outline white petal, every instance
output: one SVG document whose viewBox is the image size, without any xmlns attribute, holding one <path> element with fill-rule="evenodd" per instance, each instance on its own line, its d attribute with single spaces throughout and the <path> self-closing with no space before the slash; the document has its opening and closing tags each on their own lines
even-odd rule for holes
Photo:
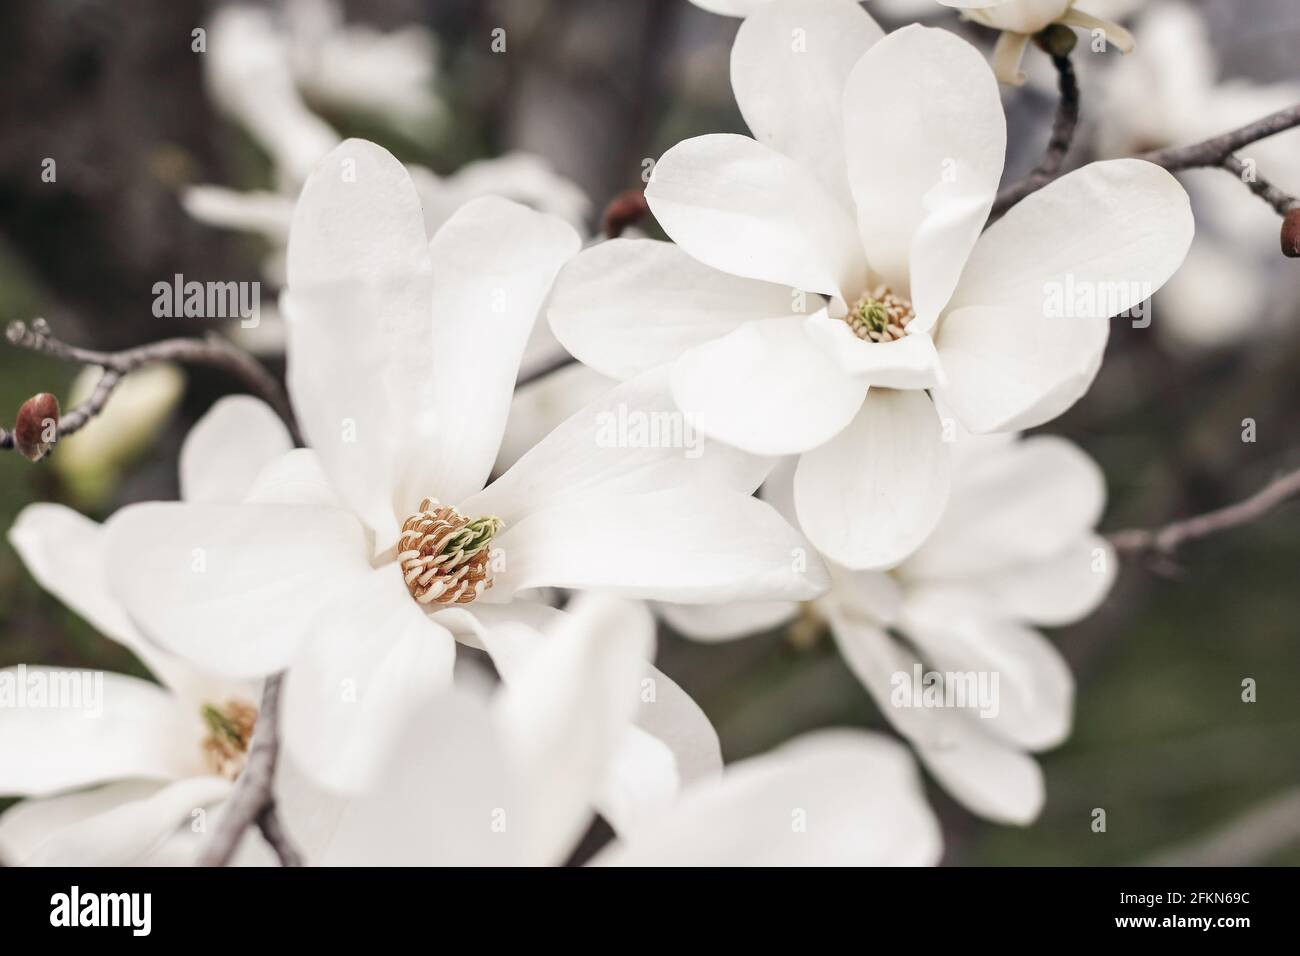
<svg viewBox="0 0 1300 956">
<path fill-rule="evenodd" d="M 335 792 L 353 793 L 370 789 L 410 720 L 426 701 L 449 686 L 454 658 L 454 639 L 410 597 L 397 566 L 389 565 L 373 570 L 360 586 L 325 603 L 313 617 L 310 636 L 288 670 L 283 703 L 284 742 L 287 753 L 314 781 Z"/>
<path fill-rule="evenodd" d="M 675 244 L 647 239 L 614 239 L 591 246 L 567 264 L 561 272 L 548 305 L 548 317 L 557 337 L 579 360 L 610 377 L 624 379 L 674 359 L 693 346 L 724 336 L 747 320 L 791 315 L 794 305 L 793 290 L 780 285 L 736 277 L 696 261 Z"/>
<path fill-rule="evenodd" d="M 290 451 L 266 465 L 258 474 L 244 498 L 244 503 L 253 504 L 305 505 L 334 509 L 344 508 L 326 474 L 318 455 L 310 449 L 298 448 Z"/>
<path fill-rule="evenodd" d="M 826 443 L 843 429 L 858 411 L 868 388 L 865 380 L 843 369 L 830 352 L 806 332 L 802 318 L 790 317 L 747 322 L 727 336 L 689 349 L 672 367 L 672 389 L 677 405 L 706 432 L 719 440 L 757 454 L 778 455 L 803 451 Z"/>
<path fill-rule="evenodd" d="M 676 800 L 681 785 L 674 753 L 664 742 L 639 727 L 627 727 L 621 741 L 616 747 L 594 803 L 597 810 L 617 834 L 624 835 L 643 827 L 666 814 Z"/>
<path fill-rule="evenodd" d="M 901 339 L 885 342 L 870 342 L 858 338 L 844 321 L 831 318 L 823 311 L 805 319 L 805 332 L 835 358 L 845 372 L 874 387 L 908 389 L 926 389 L 934 387 L 944 380 L 937 352 L 930 336 L 920 332 L 907 334 Z"/>
<path fill-rule="evenodd" d="M 1183 261 L 1194 231 L 1187 194 L 1167 171 L 1137 159 L 1097 162 L 1070 173 L 1022 200 L 980 238 L 935 338 L 949 383 L 938 393 L 968 428 L 976 432 L 1023 429 L 1042 424 L 1063 412 L 1088 389 L 1099 367 L 1109 329 L 1108 319 L 1142 302 L 1162 286 Z"/>
<path fill-rule="evenodd" d="M 956 582 L 1015 565 L 1041 561 L 1057 554 L 1090 532 L 1101 515 L 1105 501 L 1105 479 L 1098 465 L 1075 445 L 1060 437 L 1040 435 L 1007 445 L 969 462 L 956 473 L 948 506 L 930 539 L 900 568 L 900 574 L 909 581 L 942 579 Z"/>
<path fill-rule="evenodd" d="M 645 661 L 653 656 L 654 620 L 643 606 L 600 597 L 579 599 L 563 622 L 504 690 L 496 705 L 496 718 L 508 753 L 519 772 L 529 798 L 526 815 L 534 841 L 529 856 L 539 861 L 560 862 L 589 823 L 591 808 L 625 732 L 636 713 Z"/>
<path fill-rule="evenodd" d="M 847 209 L 853 209 L 846 172 L 842 105 L 846 81 L 853 66 L 868 48 L 885 34 L 860 5 L 839 0 L 802 0 L 765 6 L 744 21 L 738 32 L 731 52 L 731 81 L 740 111 L 756 140 L 776 149 L 813 171 L 820 183 Z"/>
<path fill-rule="evenodd" d="M 684 786 L 714 776 L 723 769 L 719 738 L 711 722 L 696 702 L 666 674 L 647 664 L 644 669 L 641 685 L 640 705 L 636 718 L 637 725 L 664 743 L 670 750 L 674 759 L 676 773 Z"/>
<path fill-rule="evenodd" d="M 666 152 L 656 164 L 645 194 L 656 219 L 673 240 L 699 261 L 732 274 L 834 296 L 855 294 L 865 283 L 865 262 L 851 217 L 808 171 L 786 156 L 746 137 L 732 134 L 714 134 L 686 140 Z"/>
<path fill-rule="evenodd" d="M 456 502 L 483 488 L 499 448 L 523 350 L 543 302 L 559 268 L 581 245 L 576 232 L 564 221 L 497 197 L 483 197 L 466 204 L 441 228 L 430 244 L 434 273 L 432 353 L 389 373 L 412 375 L 414 391 L 400 448 L 402 455 L 397 500 L 402 517 L 413 512 L 425 495 Z"/>
<path fill-rule="evenodd" d="M 287 239 L 294 205 L 292 197 L 276 193 L 261 191 L 239 191 L 216 185 L 196 185 L 183 188 L 180 197 L 183 208 L 192 218 L 210 225 L 260 234 L 281 246 Z"/>
<path fill-rule="evenodd" d="M 1021 825 L 1032 823 L 1041 811 L 1045 796 L 1045 789 L 1041 768 L 1033 757 L 994 738 L 980 733 L 972 727 L 967 735 L 953 740 L 950 746 L 939 748 L 918 747 L 917 752 L 926 767 L 953 797 L 974 813 L 996 822 Z M 953 722 L 957 727 L 965 722 Z"/>
<path fill-rule="evenodd" d="M 190 713 L 174 695 L 150 682 L 117 674 L 20 665 L 0 671 L 0 794 L 40 795 L 79 786 L 128 777 L 170 779 L 201 770 L 202 725 L 197 711 Z"/>
<path fill-rule="evenodd" d="M 756 601 L 717 605 L 690 605 L 663 603 L 657 605 L 656 610 L 670 626 L 686 637 L 703 642 L 725 641 L 771 630 L 792 619 L 798 612 L 798 605 L 790 602 L 766 602 Z"/>
<path fill-rule="evenodd" d="M 494 469 L 498 474 L 507 471 L 526 453 L 578 411 L 610 392 L 616 383 L 583 364 L 573 363 L 516 388 Z"/>
<path fill-rule="evenodd" d="M 924 392 L 872 389 L 854 421 L 830 442 L 801 456 L 793 485 L 801 527 L 825 556 L 851 569 L 878 569 L 894 566 L 919 546 L 936 526 L 949 493 L 949 448 L 942 440 L 942 425 L 931 401 Z"/>
<path fill-rule="evenodd" d="M 764 480 L 772 462 L 709 440 L 676 408 L 668 389 L 668 368 L 661 367 L 615 387 L 566 420 L 484 491 L 460 503 L 464 514 L 494 514 L 504 519 L 508 527 L 536 509 L 581 503 L 592 496 L 630 495 L 683 486 L 751 493 Z"/>
<path fill-rule="evenodd" d="M 698 487 L 676 488 L 625 496 L 602 496 L 546 508 L 529 514 L 496 539 L 503 570 L 487 597 L 501 599 L 521 589 L 549 586 L 597 590 L 626 596 L 690 603 L 715 603 L 736 600 L 805 600 L 820 594 L 828 584 L 824 568 L 802 537 L 764 503 L 741 493 Z"/>
<path fill-rule="evenodd" d="M 1006 130 L 997 84 L 981 53 L 949 31 L 912 25 L 891 33 L 859 60 L 846 84 L 844 102 L 849 178 L 858 210 L 858 226 L 869 264 L 896 291 L 909 288 L 921 330 L 928 328 L 948 299 L 994 200 L 1005 156 Z"/>
<path fill-rule="evenodd" d="M 120 601 L 110 591 L 105 560 L 103 527 L 76 512 L 58 504 L 38 503 L 24 507 L 8 533 L 9 540 L 34 578 L 47 590 L 94 627 L 97 631 L 131 650 L 159 680 L 175 690 L 181 691 L 190 684 L 193 676 L 189 665 L 145 640 L 127 615 Z"/>
<path fill-rule="evenodd" d="M 187 435 L 181 450 L 179 463 L 181 500 L 199 503 L 225 502 L 234 503 L 242 500 L 260 471 L 269 463 L 293 448 L 293 442 L 284 424 L 267 404 L 249 396 L 229 396 L 219 400 L 195 425 Z"/>
<path fill-rule="evenodd" d="M 1068 735 L 1072 719 L 1074 684 L 1069 668 L 1055 647 L 1036 631 L 1015 623 L 992 620 L 970 613 L 936 595 L 913 594 L 905 601 L 899 627 L 918 648 L 928 668 L 941 672 L 974 674 L 990 692 L 991 701 L 979 700 L 978 705 L 961 709 L 963 714 L 989 734 L 1000 737 L 1021 749 L 1044 750 L 1061 743 Z"/>
<path fill-rule="evenodd" d="M 414 436 L 412 418 L 433 411 L 420 404 L 421 387 L 433 370 L 432 324 L 433 269 L 418 196 L 407 172 L 397 160 L 375 144 L 353 139 L 343 142 L 311 173 L 296 207 L 288 247 L 288 285 L 280 304 L 288 320 L 287 379 L 304 438 L 319 456 L 338 493 L 379 537 L 379 550 L 395 537 L 401 519 L 393 512 L 401 446 Z"/>
<path fill-rule="evenodd" d="M 147 503 L 123 508 L 106 524 L 110 588 L 142 631 L 155 642 L 214 673 L 244 677 L 265 676 L 286 666 L 320 606 L 341 593 L 347 593 L 370 571 L 364 534 L 354 516 L 340 510 L 305 506 Z"/>
<path fill-rule="evenodd" d="M 824 731 L 802 737 L 769 754 L 730 766 L 719 782 L 699 785 L 686 793 L 674 813 L 606 849 L 597 859 L 598 864 L 635 866 L 928 865 L 938 862 L 942 844 L 937 823 L 924 799 L 914 764 L 903 748 L 882 736 L 852 731 Z"/>
<path fill-rule="evenodd" d="M 25 834 L 30 845 L 22 863 L 32 866 L 122 866 L 142 863 L 169 840 L 181 825 L 192 822 L 194 811 L 205 810 L 226 797 L 232 784 L 221 777 L 203 776 L 180 780 L 156 789 L 118 785 L 60 798 L 61 806 L 33 808 L 43 832 Z M 34 821 L 20 819 L 18 826 L 31 827 Z"/>
<path fill-rule="evenodd" d="M 127 780 L 58 795 L 21 800 L 0 815 L 0 862 L 7 866 L 24 866 L 44 841 L 64 828 L 96 815 L 122 803 L 155 793 L 167 784 L 159 781 Z"/>
<path fill-rule="evenodd" d="M 1063 626 L 1082 619 L 1094 611 L 1106 597 L 1117 575 L 1118 559 L 1111 544 L 1099 535 L 1091 534 L 1080 538 L 1060 552 L 1045 559 L 1016 565 L 976 580 L 973 587 L 989 596 L 1003 614 L 1032 623 L 1047 626 Z"/>
</svg>

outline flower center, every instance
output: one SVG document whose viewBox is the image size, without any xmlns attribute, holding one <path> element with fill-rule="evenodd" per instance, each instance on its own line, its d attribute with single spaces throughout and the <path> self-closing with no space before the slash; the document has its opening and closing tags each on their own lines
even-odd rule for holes
<svg viewBox="0 0 1300 956">
<path fill-rule="evenodd" d="M 233 781 L 238 777 L 244 767 L 251 738 L 258 714 L 257 708 L 245 700 L 233 698 L 221 706 L 204 703 L 200 712 L 209 732 L 202 745 L 205 761 L 212 772 Z"/>
<path fill-rule="evenodd" d="M 900 339 L 904 336 L 906 328 L 915 316 L 911 303 L 882 285 L 860 297 L 843 318 L 857 337 L 865 341 L 886 342 Z"/>
<path fill-rule="evenodd" d="M 410 594 L 421 604 L 467 605 L 492 586 L 489 544 L 503 527 L 503 522 L 493 515 L 469 520 L 451 506 L 439 505 L 436 499 L 426 498 L 421 502 L 419 512 L 405 520 L 399 540 L 397 558 Z"/>
</svg>

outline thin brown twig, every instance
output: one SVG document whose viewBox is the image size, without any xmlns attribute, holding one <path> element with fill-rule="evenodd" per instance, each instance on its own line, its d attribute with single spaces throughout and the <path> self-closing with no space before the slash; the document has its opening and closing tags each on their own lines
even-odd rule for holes
<svg viewBox="0 0 1300 956">
<path fill-rule="evenodd" d="M 1001 217 L 1007 210 L 1026 196 L 1048 184 L 1058 176 L 1078 127 L 1080 112 L 1080 92 L 1075 71 L 1068 55 L 1052 55 L 1051 59 L 1058 72 L 1058 87 L 1060 95 L 1050 137 L 1042 159 L 1031 173 L 1000 191 L 990 212 L 989 223 Z"/>
<path fill-rule="evenodd" d="M 72 346 L 55 337 L 43 319 L 36 319 L 30 323 L 12 322 L 5 332 L 10 345 L 70 362 L 103 368 L 104 372 L 89 398 L 60 417 L 57 433 L 60 438 L 73 434 L 102 412 L 118 384 L 131 372 L 148 364 L 167 361 L 212 367 L 230 374 L 273 408 L 286 423 L 297 440 L 297 431 L 287 397 L 276 378 L 254 359 L 227 341 L 214 335 L 203 338 L 174 338 L 116 352 L 99 351 Z M 13 435 L 0 428 L 0 448 L 13 448 Z"/>
<path fill-rule="evenodd" d="M 1183 544 L 1226 530 L 1244 525 L 1259 519 L 1284 502 L 1300 494 L 1300 468 L 1276 477 L 1268 485 L 1242 501 L 1207 513 L 1183 519 L 1152 529 L 1127 529 L 1111 533 L 1108 538 L 1119 553 L 1130 555 L 1154 554 L 1161 557 L 1169 557 Z"/>
<path fill-rule="evenodd" d="M 252 743 L 245 764 L 225 804 L 224 811 L 198 862 L 204 866 L 224 866 L 230 862 L 246 830 L 256 823 L 284 866 L 301 866 L 301 857 L 288 839 L 276 814 L 272 788 L 279 750 L 278 718 L 282 674 L 275 674 L 265 681 Z"/>
</svg>

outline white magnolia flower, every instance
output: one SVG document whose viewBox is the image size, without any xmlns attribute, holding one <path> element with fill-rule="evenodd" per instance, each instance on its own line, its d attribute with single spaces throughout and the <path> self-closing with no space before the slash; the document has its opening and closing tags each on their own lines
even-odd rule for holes
<svg viewBox="0 0 1300 956">
<path fill-rule="evenodd" d="M 192 502 L 131 505 L 108 522 L 109 582 L 147 636 L 205 667 L 236 676 L 260 677 L 286 667 L 284 745 L 310 774 L 339 790 L 360 787 L 384 758 L 386 735 L 450 679 L 455 633 L 492 649 L 498 633 L 545 622 L 550 609 L 525 599 L 525 591 L 545 587 L 604 590 L 691 603 L 767 595 L 801 599 L 823 591 L 826 576 L 800 536 L 768 506 L 751 497 L 770 464 L 713 443 L 689 448 L 608 430 L 623 417 L 672 418 L 664 371 L 637 377 L 568 420 L 499 479 L 483 488 L 501 441 L 521 350 L 558 268 L 580 245 L 576 233 L 560 220 L 495 197 L 469 202 L 429 240 L 411 177 L 389 153 L 365 141 L 347 141 L 325 160 L 303 188 L 289 245 L 289 284 L 282 305 L 289 319 L 288 381 L 295 409 L 310 448 L 286 453 L 262 471 L 241 503 Z M 250 418 L 226 440 L 239 443 L 262 427 Z"/>
<path fill-rule="evenodd" d="M 1166 343 L 1180 349 L 1213 349 L 1260 341 L 1262 333 L 1290 327 L 1295 290 L 1293 271 L 1277 252 L 1278 218 L 1273 208 L 1247 195 L 1241 183 L 1221 170 L 1208 169 L 1180 172 L 1195 209 L 1199 228 L 1185 265 L 1165 287 L 1153 315 L 1153 327 Z M 1098 76 L 1101 121 L 1097 127 L 1098 151 L 1104 156 L 1116 156 L 1193 143 L 1244 125 L 1300 100 L 1300 86 L 1294 83 L 1259 85 L 1238 78 L 1220 83 L 1218 62 L 1204 17 L 1181 3 L 1152 3 L 1133 27 L 1143 45 L 1144 55 L 1125 60 Z M 1250 145 L 1239 154 L 1252 162 L 1257 173 L 1287 192 L 1300 191 L 1300 177 L 1293 169 L 1300 132 L 1290 130 Z"/>
<path fill-rule="evenodd" d="M 1122 53 L 1130 53 L 1135 47 L 1133 36 L 1118 24 L 1089 11 L 1089 0 L 937 0 L 943 5 L 960 10 L 965 18 L 1001 31 L 993 56 L 994 70 L 1000 82 L 1022 85 L 1026 80 L 1019 67 L 1030 38 L 1054 23 L 1099 32 Z M 1102 0 L 1091 0 L 1102 7 Z"/>
<path fill-rule="evenodd" d="M 399 125 L 425 124 L 444 110 L 432 93 L 436 55 L 432 36 L 414 25 L 391 35 L 343 23 L 337 5 L 319 0 L 294 0 L 282 27 L 267 9 L 238 5 L 220 8 L 210 25 L 205 70 L 208 89 L 219 108 L 246 129 L 269 152 L 277 178 L 276 191 L 240 191 L 209 184 L 186 187 L 181 200 L 192 217 L 212 225 L 256 233 L 269 241 L 272 251 L 265 267 L 269 277 L 277 281 L 282 277 L 282 256 L 297 191 L 315 165 L 342 141 L 340 135 L 308 105 L 308 100 L 367 112 L 393 114 Z M 556 173 L 544 159 L 521 152 L 470 163 L 445 178 L 422 166 L 411 166 L 431 235 L 463 203 L 483 195 L 500 195 L 555 214 L 581 228 L 591 203 L 576 185 Z"/>
<path fill-rule="evenodd" d="M 0 794 L 28 797 L 0 817 L 0 861 L 37 865 L 111 865 L 172 863 L 192 860 L 204 835 L 211 832 L 245 756 L 261 693 L 253 682 L 226 678 L 197 668 L 147 641 L 108 587 L 103 527 L 64 506 L 41 503 L 25 507 L 7 535 L 36 581 L 107 637 L 130 649 L 148 668 L 161 684 L 119 674 L 63 671 L 61 680 L 82 679 L 92 695 L 96 680 L 103 680 L 97 717 L 86 707 L 0 707 Z M 182 495 L 190 502 L 238 502 L 260 468 L 291 446 L 287 434 L 275 418 L 261 419 L 261 405 L 246 397 L 225 398 L 187 437 L 180 461 Z M 270 852 L 257 838 L 243 841 L 240 862 L 265 862 Z M 54 668 L 28 668 L 27 678 L 53 683 Z M 239 427 L 253 412 L 260 427 L 251 431 Z"/>
<path fill-rule="evenodd" d="M 278 796 L 288 826 L 311 862 L 328 865 L 557 865 L 568 859 L 593 818 L 600 789 L 618 755 L 617 742 L 637 711 L 642 688 L 642 662 L 652 654 L 654 623 L 642 607 L 604 599 L 583 599 L 567 622 L 517 666 L 514 677 L 488 701 L 457 690 L 432 701 L 414 715 L 373 793 L 325 807 L 291 779 L 282 782 Z M 936 863 L 942 849 L 938 826 L 923 797 L 913 763 L 901 748 L 876 735 L 851 730 L 815 733 L 687 787 L 680 799 L 627 829 L 592 861 L 597 865 L 923 865 Z M 303 802 L 318 812 L 297 812 Z"/>
<path fill-rule="evenodd" d="M 553 330 L 573 355 L 603 374 L 622 379 L 670 362 L 674 400 L 710 436 L 760 455 L 800 454 L 794 493 L 803 530 L 825 555 L 848 568 L 892 567 L 920 544 L 936 524 L 948 491 L 948 450 L 930 390 L 973 432 L 1015 431 L 1045 423 L 1069 408 L 1088 388 L 1100 367 L 1112 316 L 1144 300 L 1175 271 L 1194 231 L 1187 197 L 1174 178 L 1161 168 L 1134 159 L 1090 164 L 1030 195 L 981 235 L 1002 172 L 1006 129 L 995 80 L 976 49 L 946 31 L 912 26 L 885 37 L 868 15 L 852 3 L 809 1 L 768 5 L 742 22 L 731 58 L 737 103 L 756 137 L 706 135 L 677 144 L 658 161 L 646 193 L 651 209 L 675 243 L 617 239 L 588 248 L 561 272 L 548 310 Z"/>
<path fill-rule="evenodd" d="M 1104 478 L 1096 464 L 1073 444 L 1055 437 L 965 436 L 958 445 L 952 497 L 933 535 L 908 560 L 890 572 L 854 571 L 832 564 L 832 589 L 812 606 L 827 623 L 845 660 L 896 729 L 910 740 L 928 768 L 959 801 L 978 814 L 1003 822 L 1028 823 L 1039 814 L 1044 796 L 1041 769 L 1028 753 L 1052 748 L 1067 738 L 1072 718 L 1073 682 L 1068 666 L 1036 626 L 1062 626 L 1084 618 L 1101 603 L 1115 579 L 1116 561 L 1111 545 L 1093 531 L 1105 504 Z M 726 640 L 778 625 L 800 613 L 796 605 L 771 603 L 698 608 L 661 605 L 665 618 L 680 631 L 701 640 Z M 969 693 L 965 707 L 937 706 L 923 698 L 925 681 Z M 788 469 L 784 479 L 775 474 L 764 492 L 783 511 L 791 508 Z"/>
</svg>

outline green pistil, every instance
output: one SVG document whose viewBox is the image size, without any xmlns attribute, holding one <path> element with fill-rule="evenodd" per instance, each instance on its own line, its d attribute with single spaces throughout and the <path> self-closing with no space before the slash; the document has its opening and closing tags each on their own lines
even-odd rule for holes
<svg viewBox="0 0 1300 956">
<path fill-rule="evenodd" d="M 502 530 L 504 523 L 499 517 L 488 516 L 472 520 L 448 538 L 440 553 L 447 555 L 463 552 L 466 557 L 472 557 L 488 547 L 493 538 Z"/>
<path fill-rule="evenodd" d="M 201 715 L 214 737 L 225 740 L 237 746 L 242 746 L 246 743 L 241 728 L 218 708 L 209 704 L 201 706 Z"/>
</svg>

